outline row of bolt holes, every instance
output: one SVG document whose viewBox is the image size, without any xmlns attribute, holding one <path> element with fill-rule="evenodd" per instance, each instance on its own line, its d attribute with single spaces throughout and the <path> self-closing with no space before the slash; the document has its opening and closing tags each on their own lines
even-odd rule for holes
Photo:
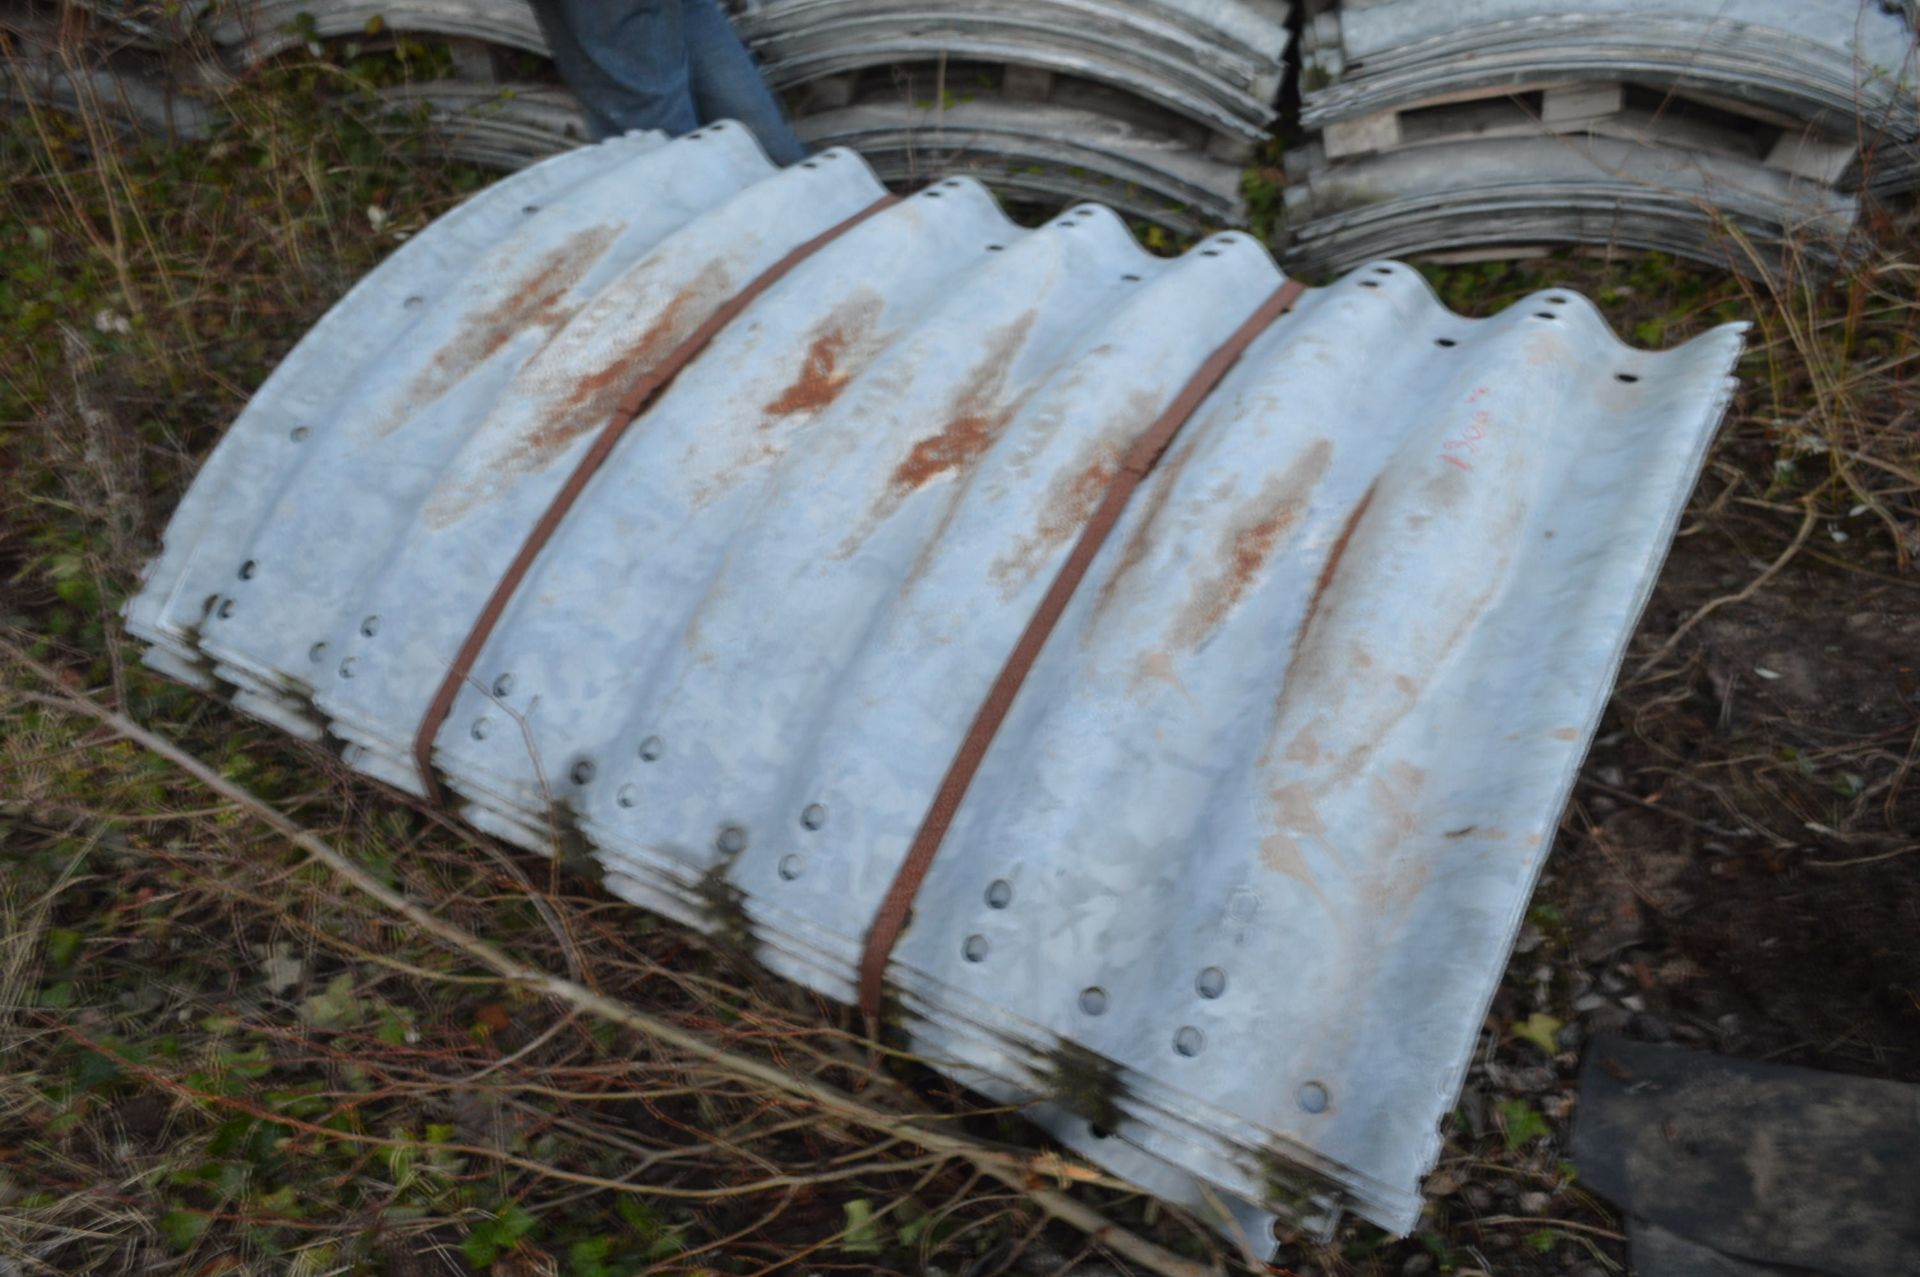
<svg viewBox="0 0 1920 1277">
<path fill-rule="evenodd" d="M 1184 1057 L 1198 1056 L 1204 1045 L 1204 1034 L 1196 1026 L 1182 1026 L 1173 1037 L 1173 1050 Z M 1218 998 L 1226 989 L 1225 971 L 1209 966 L 1196 978 L 1196 990 L 1202 998 Z M 737 826 L 725 826 L 716 837 L 716 845 L 724 854 L 737 855 L 747 848 L 746 831 Z M 1081 991 L 1079 1007 L 1088 1016 L 1101 1016 L 1108 1008 L 1108 994 L 1096 985 Z M 1326 1090 L 1316 1082 L 1301 1087 L 1300 1104 L 1311 1113 L 1324 1110 Z M 963 958 L 972 964 L 985 960 L 989 945 L 984 935 L 974 934 L 962 941 Z M 987 888 L 986 899 L 990 908 L 1003 909 L 1011 902 L 1011 884 L 997 879 Z M 825 825 L 826 809 L 818 803 L 809 805 L 801 814 L 802 827 L 815 831 Z M 638 749 L 640 759 L 649 763 L 660 758 L 663 747 L 659 737 L 648 737 Z M 575 784 L 589 784 L 596 773 L 591 759 L 576 762 L 570 774 Z M 786 880 L 798 878 L 804 865 L 800 857 L 791 854 L 781 861 L 777 871 Z M 470 729 L 474 740 L 484 740 L 490 731 L 490 719 L 477 718 Z M 495 696 L 506 696 L 512 688 L 512 675 L 502 673 L 493 686 Z M 372 614 L 362 621 L 361 634 L 370 638 L 378 632 L 379 617 Z M 626 785 L 615 799 L 623 808 L 635 805 L 634 787 Z M 313 644 L 309 657 L 316 663 L 324 658 L 328 645 L 324 641 Z M 297 426 L 289 434 L 294 443 L 310 437 L 309 427 Z M 353 677 L 354 660 L 349 656 L 339 667 L 340 677 Z M 218 614 L 224 619 L 232 614 L 234 603 L 229 597 L 220 604 Z M 251 579 L 256 566 L 250 559 L 239 570 L 240 579 Z M 1077 224 L 1070 217 L 1057 224 L 1066 230 Z M 416 296 L 404 300 L 410 309 L 424 300 Z M 1218 248 L 1206 248 L 1201 256 L 1218 257 Z M 1122 279 L 1137 283 L 1141 276 L 1127 273 Z M 1003 244 L 990 244 L 987 251 L 1003 251 Z M 529 215 L 539 210 L 536 204 L 522 210 Z M 949 179 L 944 185 L 955 189 L 962 184 Z M 1437 344 L 1453 347 L 1454 341 L 1442 338 Z M 1091 215 L 1090 207 L 1075 211 L 1078 215 Z M 925 197 L 939 198 L 938 190 L 929 190 Z M 807 161 L 801 167 L 813 169 L 817 161 Z M 1361 281 L 1365 287 L 1378 287 L 1373 281 Z M 1638 380 L 1622 373 L 1620 381 Z M 1390 274 L 1389 268 L 1376 268 L 1378 273 Z M 1548 298 L 1555 305 L 1565 298 Z M 1542 312 L 1540 317 L 1551 319 L 1555 316 Z M 836 158 L 828 153 L 819 160 Z M 1230 237 L 1217 242 L 1232 243 Z"/>
<path fill-rule="evenodd" d="M 1637 375 L 1628 373 L 1615 373 L 1615 379 L 1623 383 L 1635 383 L 1640 379 Z M 1566 304 L 1568 300 L 1565 296 L 1555 295 L 1544 299 L 1548 305 L 1559 306 Z M 1457 344 L 1457 340 L 1442 337 L 1435 340 L 1435 345 L 1446 348 L 1454 348 Z M 1551 321 L 1557 319 L 1557 314 L 1550 311 L 1534 312 L 1534 318 Z M 1362 279 L 1358 282 L 1362 288 L 1379 288 L 1378 282 L 1370 279 Z M 1379 275 L 1390 275 L 1395 273 L 1391 267 L 1375 267 L 1373 273 Z"/>
<path fill-rule="evenodd" d="M 1195 988 L 1200 997 L 1211 1000 L 1222 996 L 1227 986 L 1227 975 L 1220 967 L 1207 967 L 1196 976 Z M 739 855 L 749 845 L 746 829 L 736 825 L 722 826 L 715 839 L 716 849 L 729 856 Z M 1174 1036 L 1173 1047 L 1178 1055 L 1197 1056 L 1204 1046 L 1204 1034 L 1194 1026 L 1182 1026 Z M 1081 1011 L 1097 1018 L 1108 1010 L 1109 1000 L 1105 990 L 1095 986 L 1084 989 L 1078 998 Z M 1001 910 L 1012 904 L 1013 886 L 1003 879 L 991 882 L 985 892 L 985 902 L 990 909 Z M 973 934 L 962 940 L 962 956 L 968 963 L 983 963 L 991 947 L 985 935 Z M 818 831 L 827 822 L 827 808 L 815 802 L 801 811 L 800 824 L 810 831 Z M 656 762 L 663 753 L 663 743 L 658 736 L 648 738 L 639 745 L 638 755 L 643 762 Z M 799 877 L 805 864 L 798 855 L 787 855 L 778 865 L 780 877 L 790 881 Z M 596 770 L 591 760 L 579 760 L 569 773 L 575 784 L 585 785 L 593 780 Z M 615 800 L 623 807 L 635 806 L 636 796 L 633 786 L 625 786 Z M 502 674 L 494 684 L 495 695 L 504 695 L 512 689 L 511 675 Z M 473 723 L 474 739 L 485 739 L 489 720 L 482 718 Z"/>
<path fill-rule="evenodd" d="M 1228 979 L 1222 967 L 1207 967 L 1196 976 L 1195 991 L 1201 998 L 1212 1000 L 1224 995 Z M 738 825 L 723 826 L 714 840 L 718 850 L 731 857 L 743 853 L 749 843 L 746 830 Z M 1195 1026 L 1182 1026 L 1173 1037 L 1173 1048 L 1178 1055 L 1196 1057 L 1204 1047 L 1204 1034 Z M 1078 999 L 1081 1011 L 1092 1018 L 1104 1015 L 1110 1002 L 1106 990 L 1092 985 L 1081 992 Z M 990 909 L 1003 910 L 1012 903 L 1013 891 L 1009 882 L 1001 878 L 990 883 L 985 892 L 985 902 Z M 990 949 L 986 936 L 973 933 L 962 942 L 962 955 L 968 963 L 983 963 Z M 799 819 L 803 828 L 814 832 L 824 827 L 828 814 L 825 805 L 815 802 L 803 809 Z M 641 743 L 637 752 L 642 762 L 656 762 L 664 753 L 664 741 L 652 735 Z M 584 785 L 593 781 L 596 770 L 592 760 L 582 759 L 575 763 L 569 775 L 575 784 Z M 799 877 L 805 864 L 800 856 L 788 854 L 778 865 L 779 876 L 790 881 Z M 513 690 L 512 674 L 504 673 L 496 678 L 492 691 L 502 698 Z M 483 741 L 490 732 L 490 720 L 481 716 L 471 727 L 472 738 Z M 372 614 L 362 621 L 361 633 L 368 638 L 377 635 L 380 618 Z M 635 806 L 635 788 L 625 785 L 615 799 L 621 807 Z M 322 641 L 310 648 L 310 660 L 323 660 L 327 645 Z M 249 559 L 237 573 L 244 580 L 253 577 L 257 564 Z M 341 677 L 352 677 L 353 658 L 346 659 L 340 666 Z M 219 613 L 223 618 L 232 614 L 232 599 L 221 604 Z"/>
<path fill-rule="evenodd" d="M 1211 1000 L 1223 996 L 1227 986 L 1227 976 L 1222 968 L 1209 966 L 1200 972 L 1195 981 L 1195 991 L 1201 998 Z M 1186 1057 L 1199 1056 L 1204 1046 L 1204 1034 L 1198 1027 L 1187 1025 L 1179 1028 L 1173 1036 L 1172 1047 L 1176 1054 Z M 1090 1017 L 1103 1016 L 1109 1008 L 1109 994 L 1099 986 L 1090 986 L 1079 993 L 1078 1004 L 1081 1012 Z M 984 960 L 988 944 L 983 936 L 973 935 L 963 942 L 963 955 L 970 963 Z M 990 907 L 1002 908 L 1010 897 L 1010 886 L 1003 881 L 997 881 L 989 887 L 987 901 Z M 1002 893 L 996 902 L 996 891 Z"/>
</svg>

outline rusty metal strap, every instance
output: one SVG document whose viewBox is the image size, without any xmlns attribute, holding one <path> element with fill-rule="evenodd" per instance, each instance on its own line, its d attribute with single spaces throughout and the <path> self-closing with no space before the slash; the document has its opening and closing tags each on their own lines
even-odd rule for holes
<svg viewBox="0 0 1920 1277">
<path fill-rule="evenodd" d="M 885 969 L 924 879 L 980 765 L 1033 664 L 1138 485 L 1155 466 L 1181 428 L 1250 345 L 1275 319 L 1290 310 L 1305 286 L 1289 278 L 1208 357 L 1149 428 L 1132 445 L 1102 499 L 1005 662 L 968 729 L 920 827 L 870 926 L 859 965 L 859 1002 L 869 1019 L 878 1019 Z"/>
<path fill-rule="evenodd" d="M 791 250 L 723 304 L 625 394 L 594 441 L 528 535 L 491 594 L 454 659 L 420 723 L 414 739 L 414 761 L 429 800 L 438 804 L 444 797 L 431 765 L 432 746 L 462 686 L 519 585 L 589 482 L 631 424 L 649 404 L 745 308 L 807 258 L 869 218 L 898 202 L 899 197 L 888 195 Z"/>
</svg>

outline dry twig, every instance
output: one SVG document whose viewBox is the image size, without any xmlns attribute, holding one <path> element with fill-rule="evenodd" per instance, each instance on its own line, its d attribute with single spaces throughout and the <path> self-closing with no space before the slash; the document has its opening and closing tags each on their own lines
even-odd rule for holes
<svg viewBox="0 0 1920 1277">
<path fill-rule="evenodd" d="M 702 1036 L 568 980 L 523 962 L 392 889 L 327 842 L 169 740 L 87 697 L 65 689 L 55 672 L 9 640 L 0 640 L 0 650 L 46 685 L 47 693 L 27 693 L 40 704 L 91 718 L 170 763 L 283 836 L 354 889 L 407 920 L 418 929 L 511 982 L 710 1064 L 716 1071 L 802 1099 L 820 1111 L 915 1146 L 936 1157 L 963 1161 L 1019 1192 L 1045 1215 L 1076 1229 L 1123 1258 L 1166 1277 L 1198 1277 L 1216 1270 L 1183 1258 L 1110 1221 L 1065 1193 L 1045 1187 L 1034 1157 L 997 1149 L 949 1130 L 931 1128 L 908 1116 L 877 1109 L 830 1085 L 790 1074 L 757 1060 L 713 1045 Z"/>
</svg>

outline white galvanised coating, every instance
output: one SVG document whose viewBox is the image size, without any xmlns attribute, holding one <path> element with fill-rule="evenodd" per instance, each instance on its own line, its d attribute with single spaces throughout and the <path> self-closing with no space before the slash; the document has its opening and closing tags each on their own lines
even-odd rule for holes
<svg viewBox="0 0 1920 1277">
<path fill-rule="evenodd" d="M 1448 142 L 1347 159 L 1323 168 L 1318 147 L 1303 151 L 1296 182 L 1287 189 L 1288 216 L 1296 223 L 1288 260 L 1339 270 L 1387 252 L 1412 253 L 1516 243 L 1585 241 L 1676 251 L 1757 276 L 1779 268 L 1786 258 L 1783 239 L 1800 259 L 1828 267 L 1860 247 L 1849 241 L 1857 208 L 1854 197 L 1742 158 L 1597 136 Z"/>
<path fill-rule="evenodd" d="M 796 132 L 809 145 L 844 145 L 860 153 L 883 178 L 912 182 L 928 175 L 976 169 L 981 179 L 1000 191 L 1028 189 L 1056 199 L 1069 188 L 1100 193 L 1122 213 L 1172 225 L 1186 233 L 1203 233 L 1207 223 L 1239 224 L 1245 220 L 1241 167 L 1211 159 L 1180 138 L 1097 111 L 988 97 L 933 112 L 909 102 L 876 100 L 797 119 Z"/>
<path fill-rule="evenodd" d="M 781 4 L 743 14 L 739 27 L 765 61 L 771 81 L 786 86 L 857 69 L 946 60 L 1038 67 L 1115 86 L 1215 128 L 1256 140 L 1264 136 L 1285 71 L 1283 56 L 1288 39 L 1284 6 L 1266 22 L 1267 47 L 1254 56 L 1234 48 L 1221 31 L 1171 14 L 1105 0 L 1002 0 L 956 7 L 855 0 L 851 3 Z M 956 72 L 953 82 L 958 93 L 969 93 L 972 76 Z"/>
<path fill-rule="evenodd" d="M 1200 1211 L 1262 1252 L 1270 1210 L 1324 1229 L 1344 1206 L 1404 1231 L 1560 810 L 1728 393 L 1740 330 L 1730 326 L 1664 355 L 1626 350 L 1582 298 L 1548 291 L 1478 322 L 1449 314 L 1409 268 L 1382 262 L 1303 298 L 1254 342 L 1141 487 L 1044 648 L 946 838 L 888 974 L 904 1029 L 955 1078 L 1031 1114 L 1094 1162 Z M 748 936 L 766 966 L 847 999 L 863 935 L 975 710 L 1132 441 L 1282 278 L 1257 241 L 1227 233 L 1171 261 L 1143 254 L 1114 213 L 1084 205 L 1033 231 L 1012 225 L 977 183 L 949 178 L 834 239 L 745 308 L 635 421 L 519 586 L 435 740 L 434 765 L 473 824 L 541 850 L 556 817 L 585 837 L 619 894 L 711 931 Z M 640 136 L 567 154 L 502 183 L 419 235 L 350 294 L 266 383 L 193 485 L 128 619 L 161 668 L 237 687 L 236 703 L 313 737 L 325 727 L 359 769 L 415 791 L 411 735 L 487 595 L 623 390 L 774 260 L 876 200 L 879 183 L 844 151 L 776 173 L 736 125 L 666 143 Z"/>
<path fill-rule="evenodd" d="M 1303 123 L 1311 129 L 1339 119 L 1476 88 L 1593 79 L 1670 85 L 1765 106 L 1846 136 L 1886 132 L 1909 139 L 1920 126 L 1914 17 L 1878 0 L 1464 0 L 1443 6 L 1424 0 L 1347 0 L 1309 25 L 1304 41 Z"/>
</svg>

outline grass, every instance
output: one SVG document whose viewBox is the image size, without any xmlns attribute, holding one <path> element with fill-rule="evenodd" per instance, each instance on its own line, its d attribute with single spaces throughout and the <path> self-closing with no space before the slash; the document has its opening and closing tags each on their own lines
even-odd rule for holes
<svg viewBox="0 0 1920 1277">
<path fill-rule="evenodd" d="M 115 618 L 179 493 L 251 391 L 311 322 L 396 244 L 488 179 L 437 159 L 421 138 L 372 127 L 362 96 L 405 58 L 298 56 L 222 96 L 229 124 L 193 145 L 114 139 L 99 114 L 12 113 L 0 126 L 0 672 L 0 1263 L 19 1273 L 616 1274 L 647 1272 L 1046 1272 L 1139 1264 L 1047 1213 L 1058 1191 L 1168 1251 L 1207 1264 L 1231 1264 L 1207 1231 L 1047 1151 L 1024 1123 L 960 1092 L 921 1064 L 873 1050 L 847 1011 L 761 974 L 740 956 L 616 902 L 585 881 L 476 837 L 348 772 L 333 759 L 144 672 Z M 1849 681 L 1857 666 L 1914 664 L 1851 622 L 1868 598 L 1898 636 L 1919 631 L 1920 467 L 1913 214 L 1877 212 L 1876 246 L 1845 279 L 1761 286 L 1647 253 L 1428 270 L 1450 305 L 1483 314 L 1548 283 L 1585 290 L 1635 342 L 1666 346 L 1730 318 L 1756 322 L 1738 397 L 1641 632 L 1485 1037 L 1416 1237 L 1403 1243 L 1351 1224 L 1331 1246 L 1288 1245 L 1282 1271 L 1328 1275 L 1618 1272 L 1621 1226 L 1566 1163 L 1579 990 L 1618 974 L 1678 1032 L 1746 1015 L 1759 1051 L 1886 1076 L 1920 1077 L 1920 975 L 1874 948 L 1919 820 L 1913 691 Z M 1780 928 L 1770 902 L 1789 886 L 1844 916 L 1817 936 L 1830 968 L 1800 975 L 1806 1010 L 1713 964 L 1714 928 Z M 211 778 L 128 740 L 84 707 L 104 707 L 177 743 Z M 1798 701 L 1760 662 L 1839 645 Z M 592 997 L 505 973 L 440 924 Z M 424 913 L 412 919 L 318 855 L 308 837 Z M 1640 939 L 1595 961 L 1592 946 L 1631 907 Z M 931 1148 L 899 1136 L 901 1121 L 967 1142 Z M 1671 883 L 1653 853 L 1678 843 L 1689 864 Z M 1700 904 L 1699 878 L 1752 909 Z"/>
</svg>

